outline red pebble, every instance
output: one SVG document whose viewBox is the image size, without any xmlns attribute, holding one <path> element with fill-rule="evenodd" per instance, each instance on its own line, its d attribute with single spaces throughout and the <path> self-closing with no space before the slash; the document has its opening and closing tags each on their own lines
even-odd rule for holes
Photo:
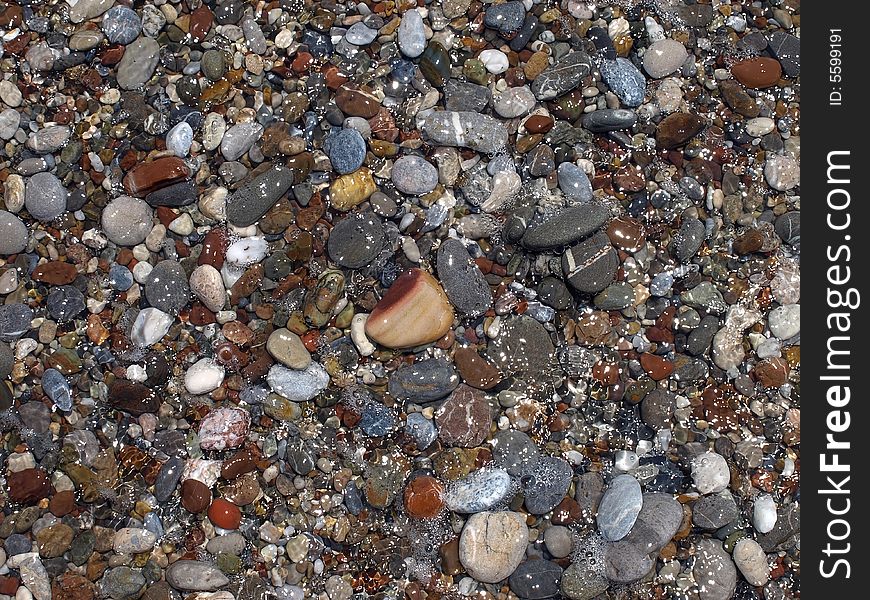
<svg viewBox="0 0 870 600">
<path fill-rule="evenodd" d="M 208 514 L 209 520 L 216 526 L 228 530 L 233 530 L 239 527 L 241 520 L 241 512 L 238 507 L 226 500 L 219 498 L 214 500 L 208 510 Z"/>
</svg>

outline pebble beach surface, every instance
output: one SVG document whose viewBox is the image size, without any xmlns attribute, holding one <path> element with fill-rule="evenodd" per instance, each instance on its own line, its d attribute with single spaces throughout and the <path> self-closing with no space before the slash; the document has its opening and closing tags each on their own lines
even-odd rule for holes
<svg viewBox="0 0 870 600">
<path fill-rule="evenodd" d="M 783 600 L 800 598 L 800 4 L 798 0 L 361 0 L 0 0 L 0 600 L 343 600 L 358 599 Z"/>
</svg>

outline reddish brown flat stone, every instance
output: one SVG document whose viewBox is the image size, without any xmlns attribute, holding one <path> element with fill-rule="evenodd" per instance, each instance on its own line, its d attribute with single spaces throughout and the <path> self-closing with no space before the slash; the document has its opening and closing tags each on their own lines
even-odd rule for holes
<svg viewBox="0 0 870 600">
<path fill-rule="evenodd" d="M 9 498 L 14 502 L 24 504 L 31 504 L 45 498 L 50 494 L 51 488 L 51 483 L 45 471 L 38 468 L 32 468 L 12 473 L 7 476 L 7 485 L 9 492 Z"/>
<path fill-rule="evenodd" d="M 54 285 L 64 285 L 72 283 L 78 274 L 74 264 L 58 261 L 50 261 L 50 262 L 37 266 L 32 275 L 34 280 Z"/>
<path fill-rule="evenodd" d="M 779 62 L 773 58 L 763 57 L 757 57 L 735 63 L 731 68 L 731 73 L 737 80 L 745 86 L 750 88 L 759 89 L 770 87 L 776 84 L 782 76 L 782 68 Z"/>
<path fill-rule="evenodd" d="M 191 13 L 189 27 L 189 32 L 193 42 L 201 42 L 207 35 L 214 21 L 214 14 L 207 6 L 203 4 Z"/>
<path fill-rule="evenodd" d="M 657 381 L 667 378 L 674 370 L 674 365 L 668 360 L 656 355 L 649 353 L 643 353 L 640 357 L 641 365 L 651 378 Z"/>
<path fill-rule="evenodd" d="M 124 177 L 123 184 L 128 194 L 135 196 L 144 196 L 151 192 L 186 178 L 190 175 L 190 171 L 182 159 L 175 157 L 166 157 L 137 165 Z"/>
<path fill-rule="evenodd" d="M 443 484 L 433 477 L 424 475 L 415 478 L 409 482 L 404 492 L 404 506 L 410 516 L 417 518 L 431 518 L 436 516 L 444 506 L 443 494 L 444 488 Z"/>
</svg>

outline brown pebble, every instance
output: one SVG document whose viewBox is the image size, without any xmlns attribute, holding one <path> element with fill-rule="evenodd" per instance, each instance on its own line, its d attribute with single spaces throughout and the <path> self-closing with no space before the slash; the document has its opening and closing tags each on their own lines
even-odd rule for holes
<svg viewBox="0 0 870 600">
<path fill-rule="evenodd" d="M 75 280 L 78 273 L 76 268 L 73 264 L 60 261 L 50 261 L 36 267 L 31 276 L 34 280 L 54 285 L 64 285 L 72 283 Z"/>
<path fill-rule="evenodd" d="M 181 486 L 181 502 L 183 507 L 191 513 L 196 514 L 203 512 L 209 507 L 212 499 L 211 492 L 205 484 L 195 479 L 186 479 Z"/>
<path fill-rule="evenodd" d="M 657 128 L 656 136 L 659 146 L 668 150 L 673 149 L 684 144 L 701 131 L 703 124 L 702 120 L 697 116 L 693 114 L 680 112 L 671 114 L 660 122 Z"/>
<path fill-rule="evenodd" d="M 748 88 L 761 89 L 773 86 L 779 81 L 782 75 L 782 68 L 779 62 L 773 58 L 765 57 L 757 57 L 735 63 L 731 68 L 732 75 L 741 83 Z"/>
<path fill-rule="evenodd" d="M 9 498 L 14 502 L 22 504 L 30 504 L 47 497 L 50 493 L 52 487 L 49 479 L 45 471 L 39 468 L 31 468 L 20 471 L 11 473 L 7 477 L 7 485 L 9 492 Z"/>
</svg>

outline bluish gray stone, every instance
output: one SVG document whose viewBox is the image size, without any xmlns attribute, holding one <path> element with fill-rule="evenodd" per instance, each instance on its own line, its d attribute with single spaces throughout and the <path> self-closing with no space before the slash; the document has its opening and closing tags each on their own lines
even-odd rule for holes
<svg viewBox="0 0 870 600">
<path fill-rule="evenodd" d="M 378 34 L 377 30 L 368 27 L 362 22 L 360 21 L 355 23 L 350 27 L 345 35 L 345 39 L 350 43 L 357 46 L 365 46 L 371 43 L 376 39 Z"/>
<path fill-rule="evenodd" d="M 490 308 L 492 301 L 492 293 L 488 284 L 479 268 L 460 241 L 452 239 L 446 239 L 440 246 L 437 254 L 436 265 L 439 278 L 450 301 L 460 312 L 475 317 L 483 314 Z"/>
<path fill-rule="evenodd" d="M 583 203 L 593 201 L 593 190 L 592 185 L 585 171 L 573 163 L 569 162 L 564 162 L 559 165 L 557 171 L 559 187 L 566 196 L 571 199 Z"/>
<path fill-rule="evenodd" d="M 437 437 L 437 428 L 433 420 L 427 418 L 421 413 L 412 413 L 407 416 L 405 429 L 408 434 L 413 437 L 419 450 L 425 450 L 434 442 Z"/>
<path fill-rule="evenodd" d="M 30 324 L 33 318 L 33 312 L 28 306 L 18 303 L 8 304 L 0 305 L 0 341 L 7 342 L 12 342 L 17 340 L 23 336 L 30 328 Z"/>
<path fill-rule="evenodd" d="M 438 173 L 437 168 L 421 156 L 413 155 L 405 155 L 395 161 L 392 168 L 391 179 L 398 190 L 404 194 L 420 196 L 431 191 L 438 185 Z"/>
<path fill-rule="evenodd" d="M 329 375 L 323 367 L 318 362 L 312 362 L 305 370 L 293 370 L 280 365 L 272 365 L 267 376 L 267 381 L 272 390 L 280 395 L 293 401 L 300 402 L 311 400 L 326 387 L 330 379 Z"/>
<path fill-rule="evenodd" d="M 452 364 L 443 358 L 432 358 L 401 366 L 391 374 L 388 385 L 390 395 L 398 399 L 411 401 L 418 404 L 423 404 L 445 398 L 460 384 L 460 378 Z"/>
<path fill-rule="evenodd" d="M 520 564 L 508 580 L 510 590 L 520 598 L 530 600 L 541 600 L 553 597 L 559 593 L 563 570 L 556 562 L 540 560 L 528 560 Z"/>
<path fill-rule="evenodd" d="M 155 483 L 155 497 L 160 502 L 164 502 L 170 498 L 174 492 L 180 480 L 185 464 L 185 460 L 177 456 L 173 456 L 160 467 Z"/>
<path fill-rule="evenodd" d="M 145 296 L 151 306 L 171 315 L 176 315 L 188 303 L 190 296 L 190 290 L 186 273 L 179 262 L 171 260 L 165 260 L 158 263 L 151 271 L 145 284 Z"/>
<path fill-rule="evenodd" d="M 221 141 L 220 148 L 221 153 L 226 160 L 231 161 L 239 160 L 262 135 L 264 130 L 263 126 L 255 121 L 247 122 L 238 123 L 229 128 L 224 135 Z"/>
<path fill-rule="evenodd" d="M 449 485 L 445 493 L 445 503 L 449 509 L 459 513 L 474 513 L 491 510 L 503 503 L 512 495 L 513 488 L 511 477 L 505 469 L 484 467 Z"/>
<path fill-rule="evenodd" d="M 631 61 L 625 58 L 620 57 L 615 59 L 602 61 L 600 69 L 603 79 L 624 105 L 632 108 L 640 106 L 644 98 L 646 87 L 646 80 L 644 76 Z"/>
<path fill-rule="evenodd" d="M 46 306 L 49 313 L 53 319 L 60 323 L 66 323 L 86 309 L 85 298 L 81 291 L 70 285 L 54 286 L 46 299 Z"/>
<path fill-rule="evenodd" d="M 241 187 L 228 199 L 226 211 L 228 220 L 233 224 L 240 227 L 246 227 L 255 223 L 273 207 L 290 188 L 293 183 L 293 175 L 290 170 L 282 166 L 276 166 L 260 175 Z"/>
<path fill-rule="evenodd" d="M 351 173 L 362 165 L 366 155 L 366 144 L 361 134 L 353 129 L 340 129 L 328 135 L 324 141 L 323 149 L 329 157 L 333 168 L 341 174 Z"/>
<path fill-rule="evenodd" d="M 586 129 L 594 133 L 603 133 L 631 128 L 637 121 L 637 116 L 635 112 L 627 109 L 601 109 L 583 115 L 581 119 L 582 126 Z"/>
<path fill-rule="evenodd" d="M 777 30 L 769 35 L 769 49 L 779 61 L 786 76 L 792 78 L 797 77 L 800 73 L 800 39 L 781 30 Z"/>
<path fill-rule="evenodd" d="M 532 471 L 540 456 L 537 446 L 526 433 L 514 430 L 505 430 L 496 434 L 493 440 L 493 450 L 494 462 L 505 469 L 510 475 L 520 477 Z"/>
<path fill-rule="evenodd" d="M 564 274 L 569 284 L 579 292 L 588 293 L 596 293 L 606 288 L 615 277 L 619 261 L 615 250 L 612 246 L 606 233 L 599 231 L 595 235 L 566 251 L 562 257 L 562 266 Z"/>
<path fill-rule="evenodd" d="M 494 4 L 487 7 L 485 14 L 484 22 L 487 27 L 497 30 L 502 33 L 511 33 L 517 31 L 522 24 L 526 13 L 525 7 L 522 2 L 514 0 L 515 1 L 506 2 L 499 4 Z"/>
<path fill-rule="evenodd" d="M 601 500 L 598 510 L 597 521 L 599 530 L 607 541 L 615 541 L 620 540 L 626 536 L 634 525 L 643 504 L 643 498 L 639 482 L 632 475 L 624 474 L 616 477 L 611 481 Z"/>
<path fill-rule="evenodd" d="M 610 211 L 605 205 L 597 202 L 567 208 L 549 218 L 541 224 L 527 228 L 522 238 L 521 244 L 528 249 L 537 251 L 553 249 L 567 246 L 585 238 L 601 228 L 611 216 Z"/>
<path fill-rule="evenodd" d="M 16 215 L 10 212 L 4 210 L 0 210 L 0 254 L 5 255 L 17 254 L 22 252 L 26 249 L 29 237 L 29 230 L 22 220 Z"/>
<path fill-rule="evenodd" d="M 57 369 L 50 368 L 45 370 L 41 379 L 41 384 L 44 392 L 52 401 L 58 409 L 65 412 L 71 410 L 72 406 L 72 397 L 70 387 L 66 379 Z"/>
<path fill-rule="evenodd" d="M 142 29 L 142 21 L 136 12 L 130 8 L 125 6 L 115 6 L 107 11 L 103 16 L 101 27 L 103 32 L 111 43 L 126 45 L 134 41 Z"/>
<path fill-rule="evenodd" d="M 404 13 L 401 20 L 397 33 L 397 41 L 399 48 L 403 54 L 409 58 L 415 58 L 420 56 L 425 49 L 426 45 L 425 28 L 422 17 L 415 8 Z"/>
<path fill-rule="evenodd" d="M 545 514 L 557 506 L 564 498 L 571 483 L 573 470 L 566 460 L 556 457 L 546 456 L 537 460 L 530 474 L 523 476 L 522 481 L 525 500 L 525 506 L 529 513 L 537 515 Z"/>
<path fill-rule="evenodd" d="M 461 111 L 438 111 L 426 116 L 421 128 L 422 133 L 438 145 L 466 147 L 479 152 L 488 153 L 493 153 L 505 147 L 508 140 L 508 133 L 503 123 L 490 116 L 473 112 Z"/>
<path fill-rule="evenodd" d="M 450 79 L 445 85 L 445 106 L 448 111 L 468 111 L 477 112 L 482 111 L 487 107 L 491 100 L 492 94 L 489 88 L 469 82 L 466 82 L 455 79 Z"/>
<path fill-rule="evenodd" d="M 358 426 L 367 436 L 374 437 L 382 437 L 386 435 L 395 428 L 397 421 L 395 412 L 380 402 L 372 401 L 366 404 L 362 409 L 361 416 Z"/>
<path fill-rule="evenodd" d="M 562 95 L 578 87 L 584 77 L 588 75 L 592 67 L 592 59 L 584 52 L 575 51 L 568 54 L 548 67 L 536 77 L 532 84 L 532 90 L 538 100 L 549 100 Z"/>
<path fill-rule="evenodd" d="M 45 172 L 35 174 L 27 180 L 25 187 L 25 207 L 32 217 L 43 222 L 51 221 L 65 212 L 66 208 L 68 192 L 58 178 L 50 173 Z"/>
<path fill-rule="evenodd" d="M 706 236 L 706 231 L 704 225 L 699 219 L 692 217 L 683 218 L 680 228 L 671 241 L 671 250 L 675 258 L 681 262 L 687 262 L 697 253 L 704 241 Z"/>
<path fill-rule="evenodd" d="M 160 46 L 155 39 L 145 36 L 141 36 L 127 46 L 117 68 L 117 81 L 120 88 L 124 90 L 132 90 L 144 85 L 151 77 L 154 72 L 159 61 Z"/>
</svg>

